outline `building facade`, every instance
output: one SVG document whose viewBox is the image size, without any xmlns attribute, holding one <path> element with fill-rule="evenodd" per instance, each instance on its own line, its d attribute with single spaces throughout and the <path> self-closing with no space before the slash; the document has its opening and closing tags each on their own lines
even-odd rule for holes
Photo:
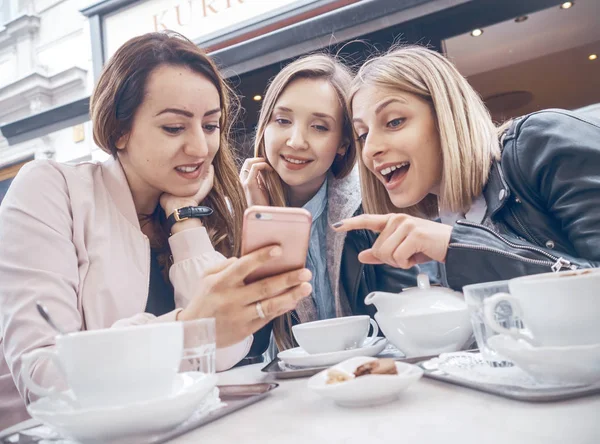
<svg viewBox="0 0 600 444">
<path fill-rule="evenodd" d="M 592 58 L 593 53 L 600 55 L 600 27 L 593 23 L 600 14 L 600 3 L 596 0 L 579 0 L 564 9 L 560 0 L 374 0 L 100 0 L 0 0 L 0 189 L 0 197 L 22 164 L 34 158 L 51 158 L 64 162 L 103 159 L 107 156 L 93 144 L 88 109 L 94 83 L 107 60 L 121 44 L 135 35 L 168 29 L 180 32 L 210 53 L 240 95 L 244 113 L 239 132 L 242 155 L 249 155 L 252 136 L 260 105 L 253 97 L 262 95 L 269 80 L 289 61 L 303 54 L 326 49 L 341 54 L 356 65 L 365 60 L 374 47 L 380 51 L 397 42 L 423 43 L 448 55 L 479 92 L 498 119 L 545 107 L 585 108 L 586 113 L 597 114 L 600 100 L 600 61 Z"/>
<path fill-rule="evenodd" d="M 89 96 L 93 85 L 90 37 L 88 19 L 78 11 L 90 0 L 2 0 L 2 4 L 11 4 L 10 12 L 0 15 L 4 21 L 0 26 L 0 120 L 2 124 L 23 119 Z M 77 125 L 56 133 L 52 133 L 21 143 L 9 144 L 5 137 L 0 138 L 0 168 L 31 157 L 52 157 L 64 161 L 88 155 L 91 148 L 84 128 Z"/>
<path fill-rule="evenodd" d="M 89 96 L 93 85 L 89 23 L 87 19 L 79 10 L 89 4 L 90 0 L 0 0 L 0 125 L 29 118 Z M 9 183 L 22 164 L 34 158 L 52 158 L 65 162 L 89 158 L 94 145 L 91 141 L 89 124 L 84 123 L 87 118 L 68 123 L 58 131 L 51 131 L 23 141 L 10 143 L 5 137 L 0 136 L 0 201 Z"/>
</svg>

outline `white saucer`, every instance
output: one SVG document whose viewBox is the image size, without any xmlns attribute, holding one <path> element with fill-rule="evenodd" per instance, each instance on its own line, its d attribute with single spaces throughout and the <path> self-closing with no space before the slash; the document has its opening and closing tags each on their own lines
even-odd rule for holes
<svg viewBox="0 0 600 444">
<path fill-rule="evenodd" d="M 327 398 L 334 400 L 338 405 L 346 407 L 357 407 L 378 405 L 393 401 L 399 397 L 400 393 L 422 377 L 424 371 L 417 366 L 396 361 L 397 375 L 366 375 L 343 382 L 326 385 L 328 369 L 321 372 L 310 378 L 308 382 L 308 388 Z M 357 367 L 376 358 L 366 357 L 353 357 L 331 368 L 350 374 L 353 374 Z"/>
<path fill-rule="evenodd" d="M 358 356 L 374 356 L 383 351 L 387 344 L 386 338 L 379 338 L 374 344 L 354 349 L 335 352 L 315 354 L 309 354 L 300 347 L 293 348 L 278 353 L 278 358 L 285 363 L 293 366 L 302 367 L 319 367 L 337 364 L 347 359 Z"/>
<path fill-rule="evenodd" d="M 216 375 L 208 375 L 197 372 L 180 373 L 170 395 L 146 402 L 113 407 L 81 408 L 74 407 L 63 401 L 55 399 L 43 398 L 30 404 L 27 409 L 32 417 L 59 431 L 63 436 L 86 442 L 106 442 L 116 438 L 133 435 L 146 435 L 170 429 L 186 420 L 201 406 L 201 402 L 206 395 L 213 390 L 218 379 Z"/>
<path fill-rule="evenodd" d="M 600 344 L 581 346 L 559 347 L 536 347 L 522 339 L 516 339 L 507 335 L 496 335 L 488 339 L 488 345 L 501 355 L 511 360 L 520 368 L 540 382 L 552 384 L 592 384 L 600 381 Z"/>
</svg>

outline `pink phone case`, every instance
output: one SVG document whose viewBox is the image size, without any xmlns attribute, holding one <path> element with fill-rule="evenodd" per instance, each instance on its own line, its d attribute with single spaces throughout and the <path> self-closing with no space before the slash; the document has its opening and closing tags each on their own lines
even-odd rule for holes
<svg viewBox="0 0 600 444">
<path fill-rule="evenodd" d="M 252 206 L 245 211 L 243 223 L 242 246 L 242 256 L 268 245 L 279 244 L 283 250 L 283 256 L 271 260 L 251 274 L 246 280 L 247 284 L 268 276 L 272 276 L 291 270 L 303 268 L 305 265 L 308 248 L 312 218 L 311 214 L 307 210 L 299 208 L 260 206 Z"/>
</svg>

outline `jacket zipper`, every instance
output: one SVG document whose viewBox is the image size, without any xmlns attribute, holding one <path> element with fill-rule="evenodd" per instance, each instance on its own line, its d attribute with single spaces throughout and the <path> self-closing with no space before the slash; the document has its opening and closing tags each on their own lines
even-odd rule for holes
<svg viewBox="0 0 600 444">
<path fill-rule="evenodd" d="M 294 309 L 292 312 L 291 310 L 291 317 L 299 324 L 301 323 Z"/>
<path fill-rule="evenodd" d="M 552 271 L 557 272 L 564 268 L 574 270 L 578 268 L 575 264 L 571 264 L 571 262 L 561 257 L 557 257 L 539 248 L 525 245 L 521 245 L 510 242 L 498 233 L 483 225 L 474 223 L 467 221 L 457 221 L 458 224 L 482 229 L 487 232 L 493 235 L 508 245 L 513 248 L 523 249 L 536 252 L 546 257 L 551 260 L 540 260 L 524 258 L 514 253 L 506 252 L 502 250 L 490 247 L 484 246 L 456 243 L 449 244 L 452 247 L 465 248 L 491 252 L 508 257 L 519 260 L 526 263 L 551 267 Z"/>
<path fill-rule="evenodd" d="M 535 238 L 529 230 L 529 229 L 524 226 L 524 225 L 518 217 L 515 211 L 511 208 L 510 211 L 518 225 L 525 234 L 529 241 L 538 245 L 540 244 L 535 240 Z"/>
<path fill-rule="evenodd" d="M 352 294 L 348 295 L 347 296 L 349 300 L 351 300 L 353 296 L 358 294 L 358 289 L 362 277 L 365 276 L 365 281 L 366 283 L 366 278 L 364 270 L 364 264 L 363 264 L 359 262 L 360 271 L 355 275 L 357 276 L 354 282 L 354 284 L 352 288 Z"/>
</svg>

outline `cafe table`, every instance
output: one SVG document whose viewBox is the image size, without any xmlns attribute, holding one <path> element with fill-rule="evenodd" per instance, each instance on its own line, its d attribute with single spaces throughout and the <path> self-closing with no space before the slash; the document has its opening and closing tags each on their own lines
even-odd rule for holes
<svg viewBox="0 0 600 444">
<path fill-rule="evenodd" d="M 170 443 L 275 443 L 279 444 L 310 443 L 344 444 L 355 443 L 390 443 L 399 444 L 418 443 L 463 444 L 537 444 L 600 444 L 600 395 L 549 403 L 532 403 L 513 400 L 429 379 L 423 378 L 404 392 L 397 401 L 379 406 L 355 408 L 343 408 L 307 389 L 307 378 L 286 380 L 273 380 L 260 371 L 262 364 L 237 368 L 220 374 L 219 384 L 240 384 L 262 382 L 276 382 L 280 385 L 263 400 L 174 439 Z"/>
</svg>

